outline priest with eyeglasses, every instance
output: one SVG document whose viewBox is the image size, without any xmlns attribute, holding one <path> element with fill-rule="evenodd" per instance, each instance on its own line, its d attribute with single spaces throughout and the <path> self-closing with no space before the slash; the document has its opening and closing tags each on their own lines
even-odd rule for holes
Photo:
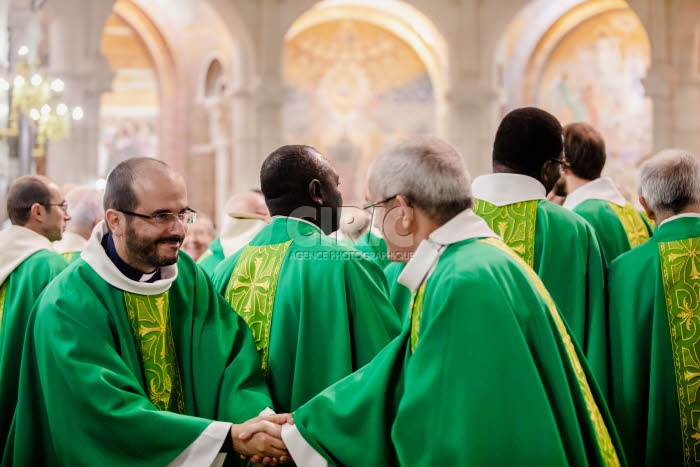
<svg viewBox="0 0 700 467">
<path fill-rule="evenodd" d="M 139 157 L 120 163 L 108 176 L 104 200 L 105 220 L 95 228 L 80 258 L 49 285 L 31 313 L 22 351 L 18 401 L 8 441 L 4 448 L 2 465 L 77 465 L 94 462 L 103 465 L 207 465 L 224 460 L 238 462 L 241 456 L 256 456 L 268 465 L 288 459 L 280 432 L 285 415 L 262 415 L 272 403 L 260 369 L 260 360 L 249 328 L 213 288 L 209 279 L 188 255 L 178 253 L 188 226 L 197 214 L 188 207 L 185 180 L 160 160 Z"/>
</svg>

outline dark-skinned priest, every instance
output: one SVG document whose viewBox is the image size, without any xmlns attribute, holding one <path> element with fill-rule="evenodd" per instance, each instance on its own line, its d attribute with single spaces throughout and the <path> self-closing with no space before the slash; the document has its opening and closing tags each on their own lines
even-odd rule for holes
<svg viewBox="0 0 700 467">
<path fill-rule="evenodd" d="M 261 189 L 273 220 L 252 239 L 248 246 L 220 263 L 214 277 L 215 286 L 244 318 L 252 329 L 262 360 L 262 366 L 277 412 L 288 412 L 300 406 L 322 390 L 366 364 L 400 332 L 400 320 L 388 297 L 386 281 L 380 266 L 353 248 L 341 245 L 328 235 L 338 229 L 342 203 L 338 175 L 329 162 L 315 148 L 299 145 L 288 145 L 275 150 L 263 163 L 260 174 Z"/>
<path fill-rule="evenodd" d="M 584 220 L 567 209 L 546 200 L 546 196 L 559 178 L 563 152 L 562 127 L 555 117 L 541 109 L 529 107 L 514 110 L 504 117 L 497 131 L 493 145 L 492 164 L 494 173 L 476 178 L 472 186 L 475 201 L 474 211 L 485 220 L 495 232 L 535 270 L 561 311 L 574 337 L 581 346 L 603 390 L 607 389 L 607 350 L 604 269 L 602 254 L 593 228 Z"/>
<path fill-rule="evenodd" d="M 332 465 L 619 465 L 624 461 L 609 413 L 583 357 L 553 301 L 534 271 L 515 253 L 471 210 L 470 180 L 461 155 L 448 144 L 436 138 L 419 138 L 403 142 L 379 155 L 370 166 L 369 193 L 384 219 L 383 231 L 392 259 L 411 257 L 398 279 L 413 292 L 412 308 L 399 336 L 363 368 L 321 393 L 293 413 L 295 425 L 284 425 L 283 438 L 294 460 L 299 466 Z M 402 246 L 397 239 L 413 239 Z"/>
<path fill-rule="evenodd" d="M 22 355 L 17 407 L 2 465 L 209 465 L 225 456 L 229 461 L 239 462 L 239 455 L 262 457 L 267 464 L 285 460 L 286 452 L 278 436 L 284 415 L 257 416 L 272 404 L 259 367 L 260 363 L 251 334 L 245 323 L 216 292 L 204 272 L 179 247 L 195 214 L 189 207 L 184 179 L 160 160 L 136 157 L 118 164 L 108 176 L 104 198 L 105 220 L 97 225 L 80 257 L 49 285 L 31 313 Z M 255 435 L 241 439 L 242 432 Z"/>
</svg>

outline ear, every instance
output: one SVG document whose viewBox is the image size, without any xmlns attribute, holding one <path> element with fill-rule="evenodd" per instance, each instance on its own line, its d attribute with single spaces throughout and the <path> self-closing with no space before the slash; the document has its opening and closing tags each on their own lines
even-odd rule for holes
<svg viewBox="0 0 700 467">
<path fill-rule="evenodd" d="M 320 206 L 324 204 L 322 195 L 321 184 L 318 179 L 313 179 L 310 183 L 308 189 L 309 198 L 316 204 Z"/>
<path fill-rule="evenodd" d="M 116 236 L 123 236 L 125 228 L 124 230 L 126 220 L 122 214 L 117 211 L 113 209 L 108 209 L 105 214 L 105 221 L 109 227 L 112 233 Z"/>
<path fill-rule="evenodd" d="M 650 209 L 646 200 L 643 196 L 640 196 L 639 199 L 640 204 L 641 204 L 645 211 L 647 215 L 650 219 L 656 221 L 654 212 Z"/>
<path fill-rule="evenodd" d="M 399 215 L 398 224 L 401 228 L 406 233 L 412 232 L 412 230 L 415 226 L 415 222 L 413 214 L 413 208 L 409 205 L 407 201 L 403 196 L 400 195 L 396 197 L 398 205 L 393 209 L 399 209 L 400 214 Z"/>
<path fill-rule="evenodd" d="M 46 212 L 45 208 L 39 203 L 34 203 L 31 207 L 29 213 L 29 219 L 35 221 L 39 223 L 43 222 Z"/>
</svg>

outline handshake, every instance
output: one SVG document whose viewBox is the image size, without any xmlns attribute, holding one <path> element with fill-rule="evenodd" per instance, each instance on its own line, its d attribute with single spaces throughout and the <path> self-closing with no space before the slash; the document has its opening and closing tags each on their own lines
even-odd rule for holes
<svg viewBox="0 0 700 467">
<path fill-rule="evenodd" d="M 272 414 L 270 415 L 262 415 L 247 421 L 242 424 L 232 424 L 230 432 L 233 444 L 234 450 L 240 454 L 242 459 L 248 459 L 253 463 L 273 466 L 290 462 L 292 459 L 282 439 L 281 430 L 285 423 L 293 424 L 292 414 Z"/>
</svg>

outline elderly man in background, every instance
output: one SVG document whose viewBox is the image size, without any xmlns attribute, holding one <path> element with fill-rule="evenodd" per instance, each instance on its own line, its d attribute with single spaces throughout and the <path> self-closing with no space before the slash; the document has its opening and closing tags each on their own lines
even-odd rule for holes
<svg viewBox="0 0 700 467">
<path fill-rule="evenodd" d="M 189 227 L 182 245 L 182 250 L 191 256 L 196 263 L 208 249 L 211 243 L 216 238 L 216 232 L 212 220 L 207 216 L 201 213 L 198 213 L 194 222 Z"/>
<path fill-rule="evenodd" d="M 46 177 L 38 176 L 25 176 L 16 180 L 10 187 L 7 199 L 7 211 L 12 224 L 9 228 L 0 232 L 0 450 L 5 446 L 17 400 L 18 382 L 22 348 L 30 312 L 36 301 L 46 287 L 67 265 L 65 258 L 53 251 L 51 242 L 60 240 L 70 217 L 58 186 Z"/>
<path fill-rule="evenodd" d="M 611 379 L 610 407 L 631 465 L 696 465 L 700 460 L 697 442 L 698 429 L 700 364 L 700 163 L 694 155 L 680 150 L 666 150 L 641 165 L 639 180 L 639 199 L 647 214 L 659 226 L 650 240 L 613 261 L 609 268 L 608 291 L 609 296 Z"/>
<path fill-rule="evenodd" d="M 72 262 L 79 258 L 81 252 L 85 247 L 94 227 L 103 219 L 102 194 L 93 188 L 87 187 L 77 187 L 68 192 L 66 196 L 66 201 L 68 204 L 68 213 L 71 218 L 67 223 L 66 229 L 61 240 L 54 242 L 54 248 L 58 253 L 62 254 L 67 261 Z"/>
<path fill-rule="evenodd" d="M 263 195 L 258 189 L 236 194 L 227 201 L 220 224 L 220 235 L 209 246 L 199 259 L 198 263 L 207 274 L 212 277 L 216 268 L 223 260 L 248 244 L 256 234 L 266 226 L 270 219 L 270 214 Z"/>
</svg>

